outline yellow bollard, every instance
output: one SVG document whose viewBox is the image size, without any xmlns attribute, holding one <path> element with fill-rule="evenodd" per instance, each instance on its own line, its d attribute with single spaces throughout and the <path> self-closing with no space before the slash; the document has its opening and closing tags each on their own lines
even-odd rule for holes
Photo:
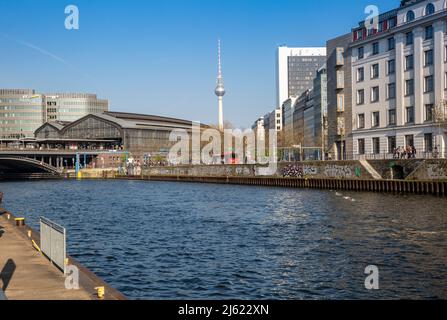
<svg viewBox="0 0 447 320">
<path fill-rule="evenodd" d="M 80 171 L 78 171 L 77 175 L 77 179 L 82 179 L 82 172 Z"/>
<path fill-rule="evenodd" d="M 28 230 L 27 235 L 28 233 L 28 238 L 31 238 L 32 236 L 32 231 L 30 230 Z"/>
<path fill-rule="evenodd" d="M 24 226 L 25 224 L 25 218 L 15 218 L 16 226 Z"/>
<path fill-rule="evenodd" d="M 95 287 L 95 288 L 97 291 L 97 295 L 99 299 L 103 299 L 105 294 L 105 289 L 102 285 L 101 287 Z"/>
</svg>

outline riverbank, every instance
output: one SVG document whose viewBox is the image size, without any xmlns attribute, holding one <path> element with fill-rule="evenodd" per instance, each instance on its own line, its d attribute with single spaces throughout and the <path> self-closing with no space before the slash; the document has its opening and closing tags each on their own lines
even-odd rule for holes
<svg viewBox="0 0 447 320">
<path fill-rule="evenodd" d="M 126 300 L 125 296 L 110 286 L 82 265 L 72 257 L 68 257 L 68 264 L 76 267 L 79 271 L 79 289 L 65 289 L 65 277 L 61 271 L 53 265 L 32 245 L 33 240 L 40 247 L 40 234 L 28 226 L 16 226 L 13 214 L 0 207 L 0 284 L 8 300 L 99 300 L 96 287 L 105 287 L 105 294 L 102 300 Z"/>
<path fill-rule="evenodd" d="M 77 174 L 73 171 L 66 173 L 65 178 L 90 179 L 118 179 L 151 181 L 168 181 L 248 185 L 257 186 L 322 189 L 354 191 L 379 192 L 447 196 L 447 160 L 403 159 L 399 160 L 389 160 L 329 161 L 325 162 L 317 161 L 278 164 L 276 171 L 271 176 L 264 176 L 260 174 L 262 166 L 254 165 L 226 165 L 159 167 L 153 167 L 141 170 L 141 175 L 123 175 L 113 169 L 88 169 L 82 170 Z"/>
</svg>

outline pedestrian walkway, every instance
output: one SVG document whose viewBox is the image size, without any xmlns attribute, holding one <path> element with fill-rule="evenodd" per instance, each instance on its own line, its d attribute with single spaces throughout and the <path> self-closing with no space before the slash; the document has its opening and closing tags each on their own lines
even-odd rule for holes
<svg viewBox="0 0 447 320">
<path fill-rule="evenodd" d="M 65 278 L 62 272 L 50 263 L 43 255 L 33 248 L 30 240 L 12 222 L 7 220 L 4 216 L 0 216 L 0 289 L 2 289 L 8 300 L 88 300 L 95 299 L 94 292 L 90 293 L 83 289 L 77 290 L 67 290 L 65 287 Z"/>
</svg>

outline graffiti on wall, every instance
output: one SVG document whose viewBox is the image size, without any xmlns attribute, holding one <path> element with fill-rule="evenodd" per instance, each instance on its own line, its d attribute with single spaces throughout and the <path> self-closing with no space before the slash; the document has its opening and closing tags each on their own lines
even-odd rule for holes
<svg viewBox="0 0 447 320">
<path fill-rule="evenodd" d="M 350 166 L 344 165 L 326 165 L 325 168 L 324 172 L 327 177 L 334 178 L 350 178 L 354 176 L 353 171 Z"/>
<path fill-rule="evenodd" d="M 439 166 L 440 165 L 434 164 L 429 164 L 427 168 L 427 174 L 430 179 L 446 179 L 447 177 L 447 168 Z"/>
<path fill-rule="evenodd" d="M 301 178 L 306 176 L 317 175 L 318 171 L 316 167 L 315 166 L 298 164 L 293 164 L 295 165 L 289 165 L 282 170 L 283 176 L 284 177 L 294 177 Z"/>
</svg>

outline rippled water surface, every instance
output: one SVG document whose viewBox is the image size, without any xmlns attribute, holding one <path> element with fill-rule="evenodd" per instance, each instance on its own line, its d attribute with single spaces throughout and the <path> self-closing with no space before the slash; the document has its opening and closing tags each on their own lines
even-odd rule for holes
<svg viewBox="0 0 447 320">
<path fill-rule="evenodd" d="M 38 228 L 38 217 L 45 216 L 65 226 L 68 231 L 68 252 L 131 299 L 227 299 L 231 298 L 254 299 L 281 299 L 414 298 L 447 298 L 447 199 L 418 196 L 401 196 L 377 194 L 199 184 L 123 181 L 44 181 L 40 182 L 9 182 L 0 184 L 0 191 L 5 193 L 4 207 L 17 214 L 24 215 L 33 227 Z M 380 291 L 367 291 L 364 286 L 364 270 L 367 265 L 377 265 L 380 271 Z"/>
</svg>

